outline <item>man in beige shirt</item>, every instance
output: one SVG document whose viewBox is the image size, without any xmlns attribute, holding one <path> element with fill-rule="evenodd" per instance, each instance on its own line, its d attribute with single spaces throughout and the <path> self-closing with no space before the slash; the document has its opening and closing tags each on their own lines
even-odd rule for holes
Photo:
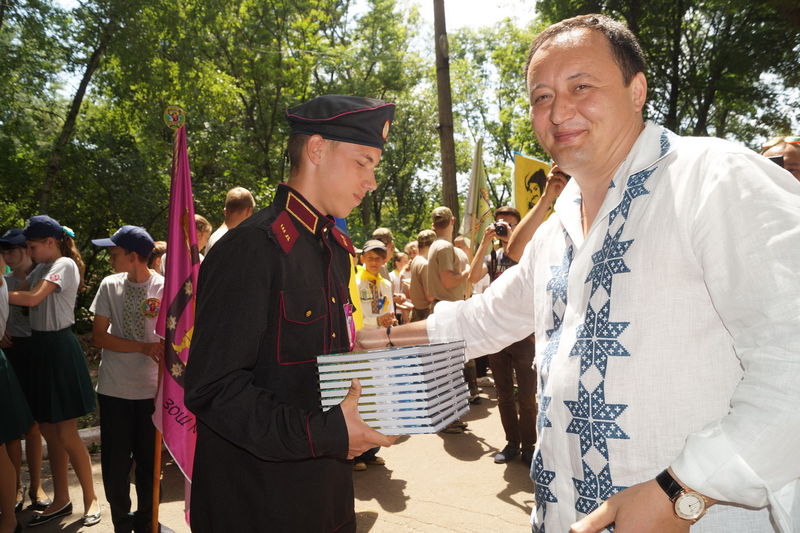
<svg viewBox="0 0 800 533">
<path fill-rule="evenodd" d="M 418 255 L 412 259 L 410 267 L 411 280 L 409 292 L 411 301 L 414 307 L 412 311 L 412 316 L 411 321 L 423 320 L 429 316 L 432 298 L 429 293 L 427 277 L 428 267 L 428 262 L 427 258 L 430 247 L 436 238 L 435 232 L 431 230 L 422 230 L 417 237 Z"/>
</svg>

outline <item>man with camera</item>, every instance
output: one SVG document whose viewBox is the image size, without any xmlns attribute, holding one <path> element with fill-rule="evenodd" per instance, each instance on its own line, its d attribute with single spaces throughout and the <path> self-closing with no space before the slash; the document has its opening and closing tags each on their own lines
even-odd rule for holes
<svg viewBox="0 0 800 533">
<path fill-rule="evenodd" d="M 488 357 L 497 392 L 498 406 L 507 443 L 503 449 L 494 456 L 494 462 L 500 464 L 509 462 L 521 453 L 521 459 L 526 465 L 530 465 L 536 436 L 536 374 L 533 368 L 534 348 L 534 337 L 532 333 Z M 487 227 L 470 266 L 469 282 L 475 283 L 488 273 L 490 282 L 494 282 L 505 270 L 518 263 L 506 254 L 505 249 L 511 235 L 521 219 L 519 211 L 513 207 L 505 206 L 497 209 L 494 214 L 495 222 Z M 519 410 L 514 395 L 514 377 L 515 373 L 519 391 L 518 398 Z M 496 251 L 492 245 L 495 239 L 499 240 L 500 248 Z"/>
</svg>

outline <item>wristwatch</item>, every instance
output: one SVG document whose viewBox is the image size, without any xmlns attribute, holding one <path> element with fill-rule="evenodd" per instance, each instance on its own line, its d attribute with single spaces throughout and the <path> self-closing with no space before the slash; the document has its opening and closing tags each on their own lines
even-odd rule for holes
<svg viewBox="0 0 800 533">
<path fill-rule="evenodd" d="M 705 498 L 700 493 L 683 488 L 672 476 L 666 469 L 658 474 L 655 479 L 659 485 L 664 491 L 673 504 L 674 511 L 677 517 L 693 523 L 700 519 L 706 513 L 707 505 Z"/>
</svg>

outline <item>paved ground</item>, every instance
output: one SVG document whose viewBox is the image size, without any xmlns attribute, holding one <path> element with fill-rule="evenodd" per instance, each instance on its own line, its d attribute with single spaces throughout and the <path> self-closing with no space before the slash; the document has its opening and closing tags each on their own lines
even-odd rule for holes
<svg viewBox="0 0 800 533">
<path fill-rule="evenodd" d="M 388 465 L 370 467 L 364 472 L 354 472 L 355 500 L 359 533 L 446 532 L 470 533 L 491 531 L 501 533 L 530 531 L 529 516 L 533 502 L 532 487 L 526 467 L 518 460 L 506 465 L 494 465 L 492 457 L 505 443 L 492 387 L 485 387 L 482 404 L 474 406 L 465 418 L 469 423 L 469 430 L 463 434 L 442 434 L 405 437 L 397 444 L 380 452 Z M 93 456 L 96 484 L 104 510 L 103 522 L 91 528 L 83 528 L 80 520 L 82 513 L 80 490 L 73 474 L 71 488 L 72 500 L 76 505 L 75 514 L 60 521 L 25 530 L 40 533 L 67 532 L 112 533 L 113 529 L 104 496 L 99 468 L 99 456 Z M 164 467 L 163 501 L 160 507 L 160 521 L 178 533 L 191 533 L 183 518 L 183 482 L 179 472 L 167 454 Z M 17 516 L 25 524 L 32 515 L 32 511 L 24 511 Z M 45 488 L 50 491 L 49 479 Z"/>
</svg>

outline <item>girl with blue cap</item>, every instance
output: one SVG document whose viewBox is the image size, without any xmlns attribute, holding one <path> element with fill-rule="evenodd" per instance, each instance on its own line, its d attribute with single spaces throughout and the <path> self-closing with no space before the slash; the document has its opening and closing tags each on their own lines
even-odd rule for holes
<svg viewBox="0 0 800 533">
<path fill-rule="evenodd" d="M 83 526 L 97 525 L 101 518 L 99 502 L 94 491 L 90 457 L 78 434 L 77 419 L 95 409 L 95 399 L 83 350 L 70 329 L 75 322 L 74 308 L 78 290 L 82 286 L 83 262 L 75 244 L 72 231 L 47 215 L 30 217 L 23 231 L 33 260 L 38 264 L 29 277 L 31 290 L 27 291 L 13 291 L 8 294 L 10 304 L 30 307 L 30 320 L 32 332 L 32 370 L 36 378 L 31 409 L 47 442 L 54 487 L 53 503 L 42 513 L 35 515 L 28 527 L 37 526 L 72 513 L 72 504 L 69 500 L 67 477 L 67 458 L 72 465 L 83 491 L 84 507 Z"/>
</svg>

